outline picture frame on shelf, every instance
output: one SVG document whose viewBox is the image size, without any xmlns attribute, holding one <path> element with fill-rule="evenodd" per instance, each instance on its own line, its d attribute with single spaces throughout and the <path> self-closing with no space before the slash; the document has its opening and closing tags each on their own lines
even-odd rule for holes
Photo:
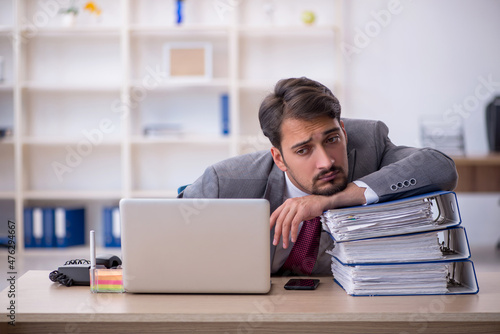
<svg viewBox="0 0 500 334">
<path fill-rule="evenodd" d="M 210 81 L 213 77 L 213 53 L 211 43 L 201 42 L 175 42 L 171 43 L 166 43 L 163 48 L 163 57 L 166 74 L 168 80 L 195 81 Z"/>
</svg>

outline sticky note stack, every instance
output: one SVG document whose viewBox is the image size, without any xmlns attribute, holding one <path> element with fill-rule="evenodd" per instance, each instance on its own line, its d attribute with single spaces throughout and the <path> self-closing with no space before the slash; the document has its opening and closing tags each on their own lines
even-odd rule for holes
<svg viewBox="0 0 500 334">
<path fill-rule="evenodd" d="M 94 292 L 124 292 L 123 286 L 122 273 L 122 269 L 121 268 L 117 269 L 96 269 L 95 272 L 96 283 L 94 287 Z"/>
</svg>

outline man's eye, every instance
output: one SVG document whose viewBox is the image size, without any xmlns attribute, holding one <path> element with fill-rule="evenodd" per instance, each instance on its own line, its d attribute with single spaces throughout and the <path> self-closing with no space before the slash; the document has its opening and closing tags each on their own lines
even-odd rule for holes
<svg viewBox="0 0 500 334">
<path fill-rule="evenodd" d="M 337 135 L 335 136 L 330 137 L 325 141 L 328 143 L 334 143 L 338 141 L 339 141 L 340 137 L 341 136 Z"/>
<path fill-rule="evenodd" d="M 299 155 L 303 155 L 307 154 L 308 150 L 307 148 L 302 148 L 298 150 L 295 152 Z"/>
</svg>

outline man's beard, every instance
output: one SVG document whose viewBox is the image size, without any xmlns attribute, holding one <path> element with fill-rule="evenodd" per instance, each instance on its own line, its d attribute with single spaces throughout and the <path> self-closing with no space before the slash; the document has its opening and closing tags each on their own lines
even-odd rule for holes
<svg viewBox="0 0 500 334">
<path fill-rule="evenodd" d="M 309 189 L 299 182 L 292 171 L 288 169 L 289 176 L 294 179 L 296 183 L 300 185 L 303 190 L 314 195 L 331 196 L 337 193 L 342 191 L 346 188 L 348 184 L 346 174 L 342 167 L 331 166 L 330 169 L 321 172 L 313 178 L 312 189 Z M 318 180 L 323 176 L 331 172 L 335 172 L 338 171 L 337 175 L 330 183 L 331 186 L 327 189 L 322 190 L 317 188 L 315 185 Z M 341 182 L 337 184 L 333 184 L 334 181 Z"/>
<path fill-rule="evenodd" d="M 346 188 L 348 184 L 346 174 L 343 168 L 341 167 L 332 166 L 330 169 L 319 173 L 313 180 L 312 191 L 310 192 L 314 195 L 331 196 L 342 191 Z M 315 186 L 317 181 L 323 176 L 332 172 L 338 172 L 336 176 L 330 183 L 331 186 L 323 190 L 319 189 Z M 333 183 L 337 180 L 337 184 Z"/>
</svg>

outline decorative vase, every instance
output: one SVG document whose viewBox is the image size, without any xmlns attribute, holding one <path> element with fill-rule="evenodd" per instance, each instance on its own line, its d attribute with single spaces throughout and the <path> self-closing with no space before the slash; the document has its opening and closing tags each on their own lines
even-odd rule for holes
<svg viewBox="0 0 500 334">
<path fill-rule="evenodd" d="M 67 27 L 72 27 L 75 25 L 76 21 L 76 15 L 72 13 L 65 13 L 60 15 L 62 15 L 62 21 L 61 19 L 62 25 L 62 26 Z"/>
</svg>

